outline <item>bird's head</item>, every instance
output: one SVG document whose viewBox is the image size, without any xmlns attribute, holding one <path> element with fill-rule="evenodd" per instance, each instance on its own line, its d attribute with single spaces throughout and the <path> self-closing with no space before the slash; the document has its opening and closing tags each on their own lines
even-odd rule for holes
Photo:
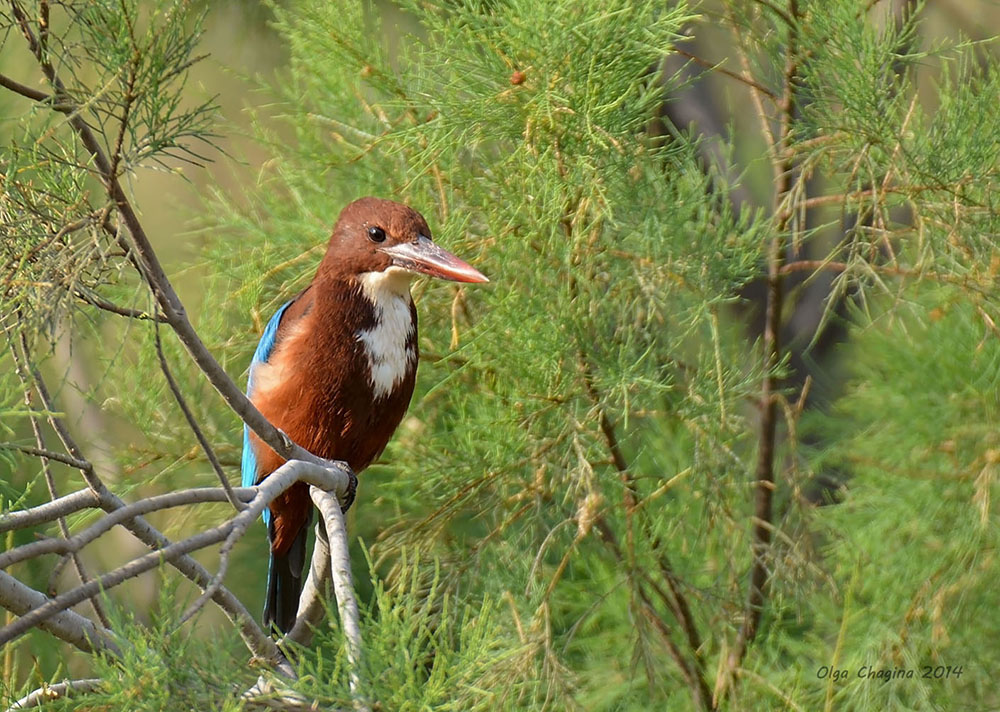
<svg viewBox="0 0 1000 712">
<path fill-rule="evenodd" d="M 326 255 L 319 270 L 338 276 L 358 277 L 379 274 L 408 281 L 410 277 L 420 274 L 458 282 L 489 282 L 488 278 L 467 263 L 436 245 L 432 240 L 430 231 L 422 215 L 408 206 L 392 201 L 370 197 L 365 197 L 352 202 L 343 209 L 334 228 Z"/>
</svg>

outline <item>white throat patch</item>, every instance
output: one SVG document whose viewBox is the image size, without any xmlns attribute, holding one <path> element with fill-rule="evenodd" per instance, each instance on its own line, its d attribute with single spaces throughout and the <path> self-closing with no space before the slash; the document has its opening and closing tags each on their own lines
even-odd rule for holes
<svg viewBox="0 0 1000 712">
<path fill-rule="evenodd" d="M 393 266 L 382 272 L 363 273 L 359 277 L 362 294 L 374 305 L 376 324 L 370 329 L 359 331 L 356 335 L 357 340 L 363 344 L 369 367 L 369 378 L 376 399 L 388 395 L 403 379 L 416 360 L 416 350 L 408 342 L 415 328 L 410 309 L 412 301 L 409 290 L 412 274 L 404 269 Z"/>
</svg>

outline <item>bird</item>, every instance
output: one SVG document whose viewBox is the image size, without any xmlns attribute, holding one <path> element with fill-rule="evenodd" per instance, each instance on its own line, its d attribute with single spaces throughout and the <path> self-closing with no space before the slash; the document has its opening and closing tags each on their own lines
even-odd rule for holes
<svg viewBox="0 0 1000 712">
<path fill-rule="evenodd" d="M 278 309 L 266 325 L 249 367 L 247 395 L 263 415 L 296 443 L 319 457 L 346 462 L 355 473 L 360 473 L 383 451 L 407 409 L 413 393 L 418 359 L 417 312 L 409 290 L 412 280 L 421 275 L 468 284 L 489 282 L 481 272 L 433 242 L 425 217 L 406 204 L 365 196 L 346 205 L 338 217 L 324 255 L 309 286 Z M 313 509 L 306 484 L 298 482 L 275 499 L 264 513 L 270 549 L 263 622 L 266 629 L 287 632 L 295 623 L 306 555 L 306 540 Z M 245 426 L 241 467 L 243 487 L 257 485 L 285 461 Z"/>
</svg>

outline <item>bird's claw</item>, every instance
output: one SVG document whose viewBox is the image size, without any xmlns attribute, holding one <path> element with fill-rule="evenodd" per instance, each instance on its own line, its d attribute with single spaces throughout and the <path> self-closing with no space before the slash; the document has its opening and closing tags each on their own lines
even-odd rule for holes
<svg viewBox="0 0 1000 712">
<path fill-rule="evenodd" d="M 341 503 L 341 507 L 342 513 L 346 513 L 350 508 L 354 502 L 356 497 L 358 483 L 358 479 L 353 470 L 348 470 L 349 480 L 348 485 Z"/>
</svg>

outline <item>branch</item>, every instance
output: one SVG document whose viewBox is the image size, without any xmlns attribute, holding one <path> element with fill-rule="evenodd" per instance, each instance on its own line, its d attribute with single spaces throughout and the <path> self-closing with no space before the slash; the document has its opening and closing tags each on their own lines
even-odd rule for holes
<svg viewBox="0 0 1000 712">
<path fill-rule="evenodd" d="M 10 712 L 35 707 L 41 707 L 52 701 L 65 698 L 75 693 L 86 693 L 94 691 L 104 684 L 104 680 L 97 678 L 73 680 L 51 685 L 44 685 L 12 704 L 5 712 Z"/>
<path fill-rule="evenodd" d="M 100 629 L 88 618 L 69 610 L 62 610 L 38 623 L 40 628 L 85 652 L 105 651 L 117 656 L 122 653 L 108 633 Z M 0 601 L 3 607 L 17 615 L 23 616 L 40 607 L 50 600 L 47 596 L 27 586 L 5 572 L 0 571 Z"/>
<path fill-rule="evenodd" d="M 52 616 L 158 566 L 165 561 L 173 561 L 183 555 L 224 540 L 232 533 L 242 533 L 275 498 L 297 482 L 303 482 L 346 495 L 349 483 L 345 474 L 337 467 L 324 468 L 311 463 L 293 460 L 287 462 L 256 487 L 257 492 L 247 508 L 223 524 L 140 557 L 94 580 L 70 590 L 25 613 L 16 621 L 0 629 L 0 645 L 6 644 Z M 335 503 L 337 498 L 328 495 Z"/>
<path fill-rule="evenodd" d="M 768 565 L 773 527 L 773 497 L 775 489 L 774 462 L 776 443 L 776 398 L 778 387 L 777 370 L 781 362 L 782 354 L 779 338 L 784 297 L 784 277 L 782 270 L 785 259 L 786 232 L 790 211 L 781 212 L 780 207 L 792 191 L 794 162 L 786 148 L 791 136 L 795 102 L 795 84 L 799 69 L 798 22 L 800 15 L 798 0 L 788 0 L 789 24 L 779 121 L 778 134 L 769 147 L 772 159 L 775 185 L 774 212 L 777 217 L 767 252 L 767 296 L 763 340 L 763 374 L 760 399 L 761 414 L 757 464 L 755 473 L 754 510 L 751 547 L 752 561 L 749 585 L 742 623 L 733 646 L 718 672 L 712 704 L 717 709 L 732 686 L 749 644 L 756 636 L 766 598 L 765 588 L 769 577 Z"/>
<path fill-rule="evenodd" d="M 322 522 L 317 522 L 315 529 L 316 536 L 309 571 L 301 593 L 297 616 L 294 626 L 279 642 L 279 647 L 285 649 L 289 643 L 305 646 L 311 642 L 314 628 L 321 620 L 325 612 L 324 602 L 331 577 L 331 552 L 327 534 Z"/>
<path fill-rule="evenodd" d="M 281 639 L 279 646 L 284 650 L 290 642 L 305 646 L 311 641 L 314 627 L 321 619 L 325 611 L 324 590 L 332 577 L 345 639 L 349 670 L 349 685 L 357 712 L 366 712 L 369 708 L 360 696 L 360 678 L 357 672 L 361 653 L 361 642 L 358 609 L 351 578 L 347 536 L 340 504 L 328 493 L 313 487 L 310 494 L 321 513 L 321 521 L 316 523 L 316 539 L 309 571 L 300 599 L 296 621 L 292 629 Z M 261 676 L 255 684 L 241 696 L 248 704 L 265 705 L 276 697 L 281 709 L 314 709 L 310 702 L 297 692 L 276 686 L 273 681 Z"/>
<path fill-rule="evenodd" d="M 242 511 L 245 504 L 236 497 L 223 469 L 206 437 L 203 433 L 185 400 L 176 381 L 173 376 L 162 348 L 158 323 L 154 326 L 155 346 L 161 369 L 171 391 L 187 422 L 206 455 L 224 490 L 230 503 L 238 511 Z"/>
<path fill-rule="evenodd" d="M 29 509 L 10 512 L 0 515 L 0 533 L 35 526 L 49 522 L 66 515 L 88 508 L 99 506 L 99 497 L 90 489 L 82 489 Z"/>
<path fill-rule="evenodd" d="M 361 656 L 361 638 L 358 608 L 353 586 L 346 529 L 340 503 L 328 492 L 314 486 L 309 489 L 311 497 L 321 514 L 328 537 L 332 579 L 345 639 L 347 663 L 349 670 L 349 686 L 356 710 L 366 712 L 370 709 L 361 698 L 359 668 Z"/>
<path fill-rule="evenodd" d="M 269 446 L 285 460 L 296 459 L 323 465 L 324 461 L 296 444 L 267 420 L 235 384 L 204 344 L 188 319 L 185 309 L 165 272 L 137 214 L 124 190 L 112 165 L 92 129 L 78 113 L 78 108 L 68 101 L 69 94 L 54 67 L 46 58 L 26 16 L 16 3 L 11 3 L 13 14 L 32 52 L 54 91 L 54 96 L 59 102 L 48 106 L 67 115 L 67 120 L 91 156 L 99 178 L 127 228 L 132 244 L 125 244 L 126 249 L 133 248 L 143 277 L 150 287 L 167 321 L 176 333 L 188 352 L 216 390 L 243 421 Z M 4 86 L 12 90 L 28 89 L 17 93 L 37 101 L 47 100 L 48 96 L 16 83 L 14 88 L 9 80 Z"/>
<path fill-rule="evenodd" d="M 66 539 L 45 539 L 25 544 L 0 554 L 0 569 L 5 569 L 14 564 L 24 560 L 47 554 L 57 554 L 64 555 L 78 551 L 116 525 L 120 525 L 140 515 L 174 507 L 201 503 L 224 502 L 228 499 L 227 493 L 220 488 L 193 488 L 150 497 L 116 509 L 86 529 Z M 258 491 L 257 487 L 239 488 L 234 493 L 241 502 L 252 502 Z"/>
</svg>

